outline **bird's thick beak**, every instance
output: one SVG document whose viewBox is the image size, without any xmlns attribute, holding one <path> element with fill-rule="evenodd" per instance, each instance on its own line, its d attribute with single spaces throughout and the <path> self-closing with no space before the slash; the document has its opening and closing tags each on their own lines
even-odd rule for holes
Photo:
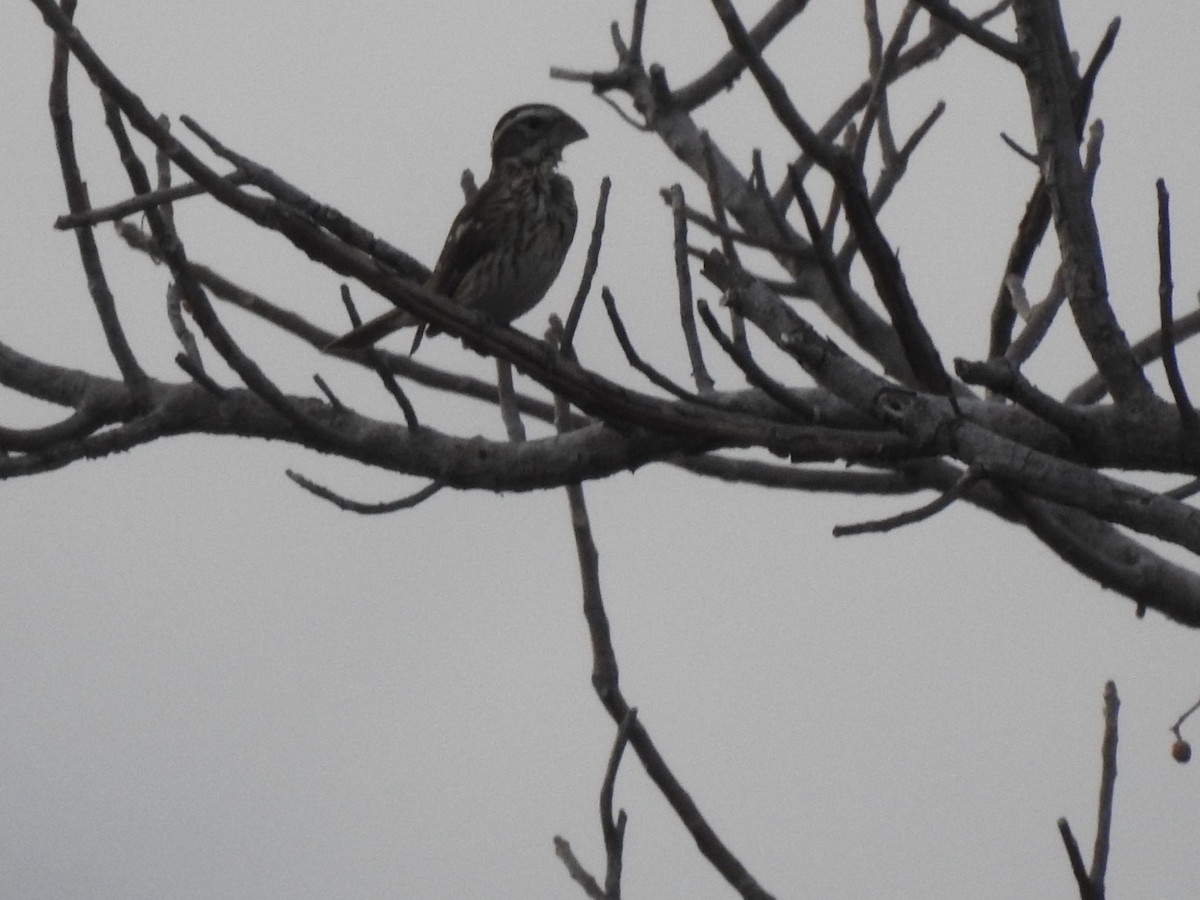
<svg viewBox="0 0 1200 900">
<path fill-rule="evenodd" d="M 568 115 L 564 114 L 556 130 L 560 145 L 564 147 L 570 144 L 588 137 L 588 134 L 581 124 Z"/>
</svg>

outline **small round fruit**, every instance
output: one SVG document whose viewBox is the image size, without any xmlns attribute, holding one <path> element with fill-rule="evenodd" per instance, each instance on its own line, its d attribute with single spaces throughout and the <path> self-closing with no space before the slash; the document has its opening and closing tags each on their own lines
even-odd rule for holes
<svg viewBox="0 0 1200 900">
<path fill-rule="evenodd" d="M 1171 755 L 1178 763 L 1186 763 L 1190 760 L 1192 752 L 1191 746 L 1187 741 L 1180 738 L 1173 743 L 1171 749 Z"/>
</svg>

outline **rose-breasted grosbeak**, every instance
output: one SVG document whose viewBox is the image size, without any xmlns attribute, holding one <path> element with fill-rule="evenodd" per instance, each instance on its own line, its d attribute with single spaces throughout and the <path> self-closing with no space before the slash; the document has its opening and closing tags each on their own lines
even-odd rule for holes
<svg viewBox="0 0 1200 900">
<path fill-rule="evenodd" d="M 528 104 L 513 108 L 500 118 L 491 137 L 491 174 L 461 210 L 450 227 L 443 249 L 424 287 L 481 313 L 497 323 L 507 324 L 530 310 L 544 297 L 558 273 L 573 239 L 578 217 L 571 181 L 555 170 L 565 146 L 588 136 L 583 127 L 569 115 L 549 104 Z M 333 352 L 367 347 L 399 328 L 422 324 L 409 313 L 395 308 L 349 332 L 326 347 Z M 413 345 L 414 352 L 423 333 L 419 331 Z"/>
</svg>

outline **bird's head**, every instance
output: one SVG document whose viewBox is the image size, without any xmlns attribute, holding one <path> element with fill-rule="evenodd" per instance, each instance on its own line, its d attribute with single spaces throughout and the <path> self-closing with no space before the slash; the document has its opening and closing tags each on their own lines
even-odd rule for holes
<svg viewBox="0 0 1200 900">
<path fill-rule="evenodd" d="M 537 165 L 548 162 L 552 165 L 560 160 L 563 148 L 569 144 L 587 137 L 587 132 L 577 121 L 553 105 L 536 103 L 518 106 L 505 113 L 498 122 L 493 133 L 491 151 L 493 170 L 506 164 Z"/>
</svg>

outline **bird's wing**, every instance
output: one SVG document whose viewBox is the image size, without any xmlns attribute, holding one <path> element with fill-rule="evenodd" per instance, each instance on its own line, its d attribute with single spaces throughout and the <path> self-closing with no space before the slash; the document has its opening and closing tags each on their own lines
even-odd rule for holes
<svg viewBox="0 0 1200 900">
<path fill-rule="evenodd" d="M 462 208 L 452 223 L 436 265 L 425 285 L 431 291 L 452 299 L 460 299 L 455 296 L 462 281 L 480 261 L 498 246 L 501 225 L 491 216 L 481 214 L 494 207 L 493 197 L 498 191 L 498 182 L 489 178 Z M 369 346 L 393 331 L 419 323 L 417 319 L 402 310 L 390 310 L 339 338 L 324 349 L 328 352 L 352 351 Z M 420 341 L 420 333 L 413 345 L 414 352 Z M 432 328 L 429 334 L 437 334 Z"/>
<path fill-rule="evenodd" d="M 480 214 L 495 207 L 493 197 L 499 189 L 499 181 L 489 178 L 463 207 L 452 223 L 440 255 L 426 286 L 434 292 L 453 299 L 462 281 L 480 260 L 496 249 L 500 237 L 494 217 Z"/>
</svg>

